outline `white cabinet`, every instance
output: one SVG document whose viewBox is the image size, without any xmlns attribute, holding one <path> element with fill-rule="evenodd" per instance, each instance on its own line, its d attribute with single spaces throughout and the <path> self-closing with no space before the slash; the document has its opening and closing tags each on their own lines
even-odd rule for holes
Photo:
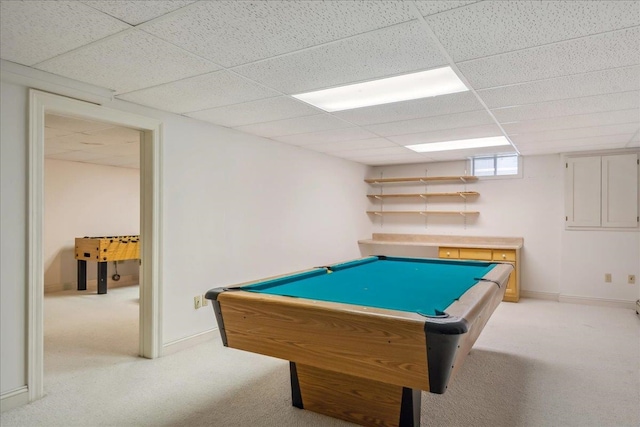
<svg viewBox="0 0 640 427">
<path fill-rule="evenodd" d="M 638 155 L 627 154 L 623 155 L 602 156 L 602 227 L 638 227 Z"/>
<path fill-rule="evenodd" d="M 639 214 L 638 193 L 640 185 L 639 168 L 639 157 L 637 153 L 627 153 L 627 154 L 574 157 L 568 158 L 566 162 L 565 187 L 565 218 L 567 228 L 582 227 L 613 228 L 639 228 Z"/>
</svg>

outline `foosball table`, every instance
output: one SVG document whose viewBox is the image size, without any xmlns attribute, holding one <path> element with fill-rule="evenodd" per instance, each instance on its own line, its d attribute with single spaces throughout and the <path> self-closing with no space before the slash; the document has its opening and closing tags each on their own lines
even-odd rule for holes
<svg viewBox="0 0 640 427">
<path fill-rule="evenodd" d="M 138 235 L 133 236 L 84 237 L 75 239 L 75 258 L 77 261 L 77 290 L 86 290 L 86 277 L 87 261 L 93 261 L 97 262 L 97 294 L 107 294 L 107 268 L 108 262 L 111 262 L 140 259 L 140 239 Z"/>
</svg>

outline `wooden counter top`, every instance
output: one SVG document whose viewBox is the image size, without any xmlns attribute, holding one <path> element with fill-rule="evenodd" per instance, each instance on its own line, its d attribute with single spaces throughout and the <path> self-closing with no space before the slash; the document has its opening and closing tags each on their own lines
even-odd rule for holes
<svg viewBox="0 0 640 427">
<path fill-rule="evenodd" d="M 407 234 L 377 233 L 373 233 L 372 239 L 359 240 L 358 244 L 385 245 L 408 246 L 432 246 L 436 247 L 449 246 L 475 248 L 488 248 L 513 249 L 518 250 L 522 248 L 523 244 L 523 238 L 517 237 L 497 237 L 475 236 L 435 235 Z"/>
</svg>

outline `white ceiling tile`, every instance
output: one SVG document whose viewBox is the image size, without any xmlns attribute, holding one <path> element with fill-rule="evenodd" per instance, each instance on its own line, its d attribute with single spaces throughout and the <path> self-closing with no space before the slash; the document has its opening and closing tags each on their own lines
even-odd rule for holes
<svg viewBox="0 0 640 427">
<path fill-rule="evenodd" d="M 404 146 L 415 144 L 428 143 L 478 138 L 498 136 L 503 135 L 499 127 L 495 124 L 488 124 L 488 125 L 464 127 L 462 128 L 449 129 L 427 132 L 423 132 L 412 134 L 393 136 L 388 137 L 389 140 Z"/>
<path fill-rule="evenodd" d="M 465 1 L 451 0 L 442 1 L 414 1 L 418 9 L 423 16 L 427 16 L 439 13 L 478 2 L 480 0 Z"/>
<path fill-rule="evenodd" d="M 303 147 L 311 150 L 333 154 L 340 151 L 364 149 L 369 149 L 391 147 L 395 147 L 398 145 L 384 138 L 369 138 L 371 139 L 345 141 L 324 143 L 311 144 Z"/>
<path fill-rule="evenodd" d="M 114 143 L 139 143 L 141 138 L 141 132 L 137 130 L 124 127 L 113 127 L 108 129 L 100 130 L 89 130 L 83 133 L 94 136 L 102 138 L 106 140 L 111 140 L 116 142 Z"/>
<path fill-rule="evenodd" d="M 501 107 L 544 102 L 563 99 L 606 94 L 611 93 L 633 91 L 640 89 L 640 67 L 634 66 L 610 70 L 600 71 L 577 75 L 561 77 L 546 80 L 490 89 L 483 89 L 476 92 L 490 109 Z"/>
<path fill-rule="evenodd" d="M 490 115 L 485 111 L 472 111 L 461 113 L 453 114 L 442 116 L 428 117 L 416 119 L 366 126 L 367 129 L 381 136 L 390 136 L 410 134 L 422 132 L 427 132 L 445 129 L 452 129 L 494 123 Z"/>
<path fill-rule="evenodd" d="M 45 142 L 44 149 L 44 154 L 45 158 L 47 158 L 51 155 L 65 153 L 71 151 L 63 147 L 61 147 L 55 144 L 52 144 Z"/>
<path fill-rule="evenodd" d="M 631 140 L 634 134 L 627 134 L 596 136 L 555 141 L 541 141 L 518 145 L 518 147 L 522 154 L 536 152 L 541 153 L 542 151 L 552 153 L 560 153 L 570 151 L 582 151 L 602 149 L 607 149 L 624 148 L 627 143 Z"/>
<path fill-rule="evenodd" d="M 484 1 L 438 14 L 425 18 L 445 48 L 455 61 L 462 61 L 581 37 L 639 25 L 640 2 L 634 1 Z"/>
<path fill-rule="evenodd" d="M 0 6 L 0 55 L 2 59 L 29 66 L 102 38 L 126 29 L 130 26 L 114 18 L 80 3 L 72 1 L 1 1 Z"/>
<path fill-rule="evenodd" d="M 563 143 L 567 140 L 573 140 L 585 138 L 595 138 L 605 136 L 611 136 L 629 134 L 635 133 L 640 127 L 640 122 L 631 123 L 602 126 L 587 127 L 572 129 L 567 129 L 539 132 L 529 133 L 510 136 L 511 140 L 518 146 L 521 144 L 542 143 L 553 141 L 559 141 Z"/>
<path fill-rule="evenodd" d="M 62 153 L 49 155 L 48 158 L 60 160 L 74 161 L 83 162 L 88 162 L 97 159 L 106 157 L 102 154 L 98 153 L 94 153 L 90 151 L 71 151 Z"/>
<path fill-rule="evenodd" d="M 565 99 L 540 103 L 509 107 L 505 107 L 492 110 L 493 114 L 500 123 L 504 123 L 574 115 L 618 110 L 635 109 L 640 108 L 640 91 L 625 92 Z"/>
<path fill-rule="evenodd" d="M 285 96 L 276 97 L 246 102 L 241 104 L 229 105 L 195 112 L 187 114 L 188 116 L 205 121 L 228 127 L 233 127 L 251 124 L 317 114 L 321 111 L 316 108 L 295 99 Z"/>
<path fill-rule="evenodd" d="M 129 157 L 115 156 L 116 157 L 111 157 L 96 159 L 91 160 L 91 163 L 95 164 L 99 164 L 107 166 L 124 167 L 130 167 L 136 164 L 139 169 L 139 162 L 132 161 Z"/>
<path fill-rule="evenodd" d="M 66 77 L 111 89 L 118 93 L 127 92 L 217 70 L 219 66 L 187 52 L 153 36 L 137 30 L 130 30 L 102 40 L 71 52 L 40 63 L 36 68 Z"/>
<path fill-rule="evenodd" d="M 550 118 L 502 124 L 503 128 L 508 134 L 513 135 L 526 133 L 576 128 L 581 127 L 597 126 L 630 123 L 640 123 L 640 109 L 625 110 L 594 113 Z"/>
<path fill-rule="evenodd" d="M 401 2 L 386 1 L 306 2 L 282 1 L 257 2 L 218 1 L 214 2 L 199 2 L 166 19 L 161 19 L 142 25 L 145 30 L 224 66 L 229 67 L 301 49 L 414 19 L 410 6 Z"/>
<path fill-rule="evenodd" d="M 609 69 L 640 64 L 640 27 L 617 31 L 553 44 L 460 63 L 458 65 L 461 72 L 468 80 L 473 88 L 479 89 L 545 79 L 562 76 Z"/>
<path fill-rule="evenodd" d="M 367 155 L 360 157 L 353 157 L 344 155 L 348 152 L 338 152 L 331 155 L 364 164 L 371 165 L 403 164 L 406 163 L 422 163 L 428 161 L 430 158 L 419 153 L 395 154 Z"/>
<path fill-rule="evenodd" d="M 225 105 L 234 104 L 276 96 L 278 93 L 240 77 L 230 72 L 223 70 L 170 83 L 117 96 L 120 99 L 176 113 L 187 113 Z"/>
<path fill-rule="evenodd" d="M 377 135 L 358 127 L 350 127 L 352 128 L 336 129 L 310 133 L 282 136 L 272 138 L 281 142 L 302 146 L 310 144 L 338 142 L 352 140 L 361 140 L 369 138 L 375 138 Z"/>
<path fill-rule="evenodd" d="M 109 156 L 126 157 L 130 161 L 135 160 L 139 160 L 140 156 L 140 145 L 137 143 L 126 143 L 122 144 L 114 144 L 103 146 L 92 147 L 86 150 L 92 153 L 100 154 L 105 158 Z"/>
<path fill-rule="evenodd" d="M 132 25 L 137 25 L 163 15 L 172 11 L 183 7 L 195 1 L 188 1 L 172 0 L 168 1 L 152 0 L 139 0 L 133 1 L 115 0 L 101 0 L 99 1 L 83 1 L 83 3 L 128 23 Z"/>
<path fill-rule="evenodd" d="M 418 22 L 411 22 L 379 30 L 348 39 L 264 61 L 235 68 L 236 72 L 287 94 L 293 94 L 369 80 L 395 75 L 409 73 L 442 66 L 447 64 L 447 60 L 432 43 L 422 24 Z"/>
<path fill-rule="evenodd" d="M 509 154 L 516 154 L 516 151 L 510 146 L 505 146 L 503 147 L 489 147 L 470 149 L 435 152 L 428 153 L 432 160 L 440 162 L 458 160 L 469 158 L 475 156 L 484 156 L 500 154 L 502 155 Z"/>
<path fill-rule="evenodd" d="M 391 147 L 371 148 L 363 149 L 349 150 L 341 151 L 334 154 L 343 158 L 360 158 L 372 156 L 393 155 L 399 155 L 412 156 L 417 153 L 404 147 L 394 146 L 396 147 Z"/>
<path fill-rule="evenodd" d="M 89 132 L 109 129 L 114 127 L 114 125 L 100 122 L 53 114 L 45 114 L 45 138 L 48 138 L 76 132 Z M 47 129 L 56 129 L 55 136 L 52 132 L 51 136 L 46 134 Z"/>
<path fill-rule="evenodd" d="M 328 114 L 319 114 L 317 115 L 280 120 L 237 127 L 235 129 L 245 132 L 269 138 L 281 136 L 314 132 L 326 130 L 350 127 L 351 125 Z"/>
<path fill-rule="evenodd" d="M 471 91 L 420 99 L 341 111 L 332 113 L 333 115 L 358 125 L 367 125 L 408 120 L 424 117 L 437 116 L 455 113 L 480 110 L 484 109 L 482 105 Z"/>
<path fill-rule="evenodd" d="M 61 129 L 53 128 L 46 126 L 45 127 L 45 140 L 62 136 L 69 135 L 75 132 L 73 132 L 73 131 Z"/>
<path fill-rule="evenodd" d="M 95 136 L 82 133 L 73 133 L 75 134 L 66 135 L 58 137 L 46 139 L 46 143 L 51 144 L 67 151 L 82 151 L 87 150 L 93 147 L 101 146 L 105 146 L 105 141 L 100 140 L 100 138 Z"/>
</svg>

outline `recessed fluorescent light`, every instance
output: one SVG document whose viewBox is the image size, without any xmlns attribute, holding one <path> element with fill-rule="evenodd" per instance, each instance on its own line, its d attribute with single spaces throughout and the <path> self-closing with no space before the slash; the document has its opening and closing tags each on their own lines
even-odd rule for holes
<svg viewBox="0 0 640 427">
<path fill-rule="evenodd" d="M 470 139 L 420 144 L 407 146 L 405 147 L 420 153 L 452 150 L 476 148 L 510 145 L 509 141 L 503 136 L 493 137 Z"/>
<path fill-rule="evenodd" d="M 450 67 L 445 67 L 436 69 L 350 85 L 294 95 L 292 96 L 304 102 L 308 103 L 328 112 L 338 111 L 383 104 L 455 93 L 469 90 Z"/>
</svg>

